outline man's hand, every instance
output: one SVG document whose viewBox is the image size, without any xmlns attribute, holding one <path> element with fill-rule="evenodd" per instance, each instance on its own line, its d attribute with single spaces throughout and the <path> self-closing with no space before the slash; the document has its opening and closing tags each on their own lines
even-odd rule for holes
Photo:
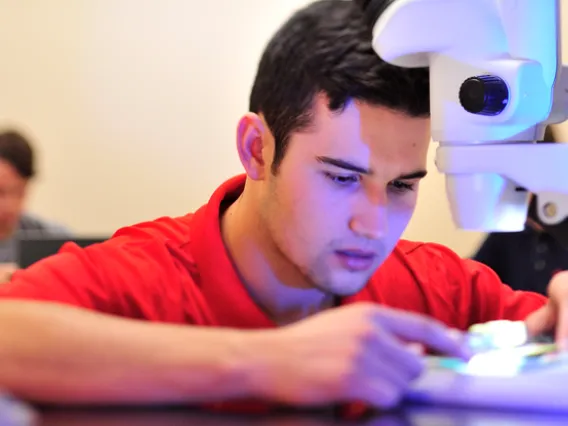
<svg viewBox="0 0 568 426">
<path fill-rule="evenodd" d="M 548 286 L 549 299 L 546 305 L 536 311 L 527 317 L 526 324 L 530 335 L 535 336 L 540 334 L 554 332 L 557 344 L 564 350 L 568 350 L 568 271 L 564 271 L 555 275 Z"/>
<path fill-rule="evenodd" d="M 355 304 L 323 312 L 301 322 L 270 332 L 259 332 L 257 344 L 253 344 L 258 363 L 253 375 L 256 379 L 252 385 L 256 396 L 288 404 L 310 406 L 355 401 L 361 401 L 378 408 L 389 408 L 397 404 L 412 381 L 422 373 L 424 366 L 422 355 L 409 344 L 416 343 L 450 356 L 467 357 L 462 333 L 449 329 L 440 323 L 422 316 L 371 304 Z"/>
<path fill-rule="evenodd" d="M 18 265 L 11 263 L 0 263 L 0 284 L 8 282 L 11 278 L 14 272 L 18 270 Z"/>
</svg>

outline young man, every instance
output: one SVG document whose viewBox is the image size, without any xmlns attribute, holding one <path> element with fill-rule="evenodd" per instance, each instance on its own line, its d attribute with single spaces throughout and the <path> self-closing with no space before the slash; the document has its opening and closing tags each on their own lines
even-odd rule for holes
<svg viewBox="0 0 568 426">
<path fill-rule="evenodd" d="M 70 231 L 58 224 L 48 221 L 25 212 L 25 206 L 30 184 L 35 175 L 35 158 L 33 149 L 28 139 L 19 132 L 12 130 L 6 130 L 0 134 L 0 282 L 5 282 L 16 269 L 19 255 L 18 250 L 18 240 L 25 237 L 42 238 L 71 237 Z"/>
<path fill-rule="evenodd" d="M 223 184 L 199 211 L 180 218 L 165 218 L 120 230 L 110 241 L 83 250 L 75 247 L 14 275 L 12 282 L 0 289 L 0 385 L 20 396 L 46 402 L 99 403 L 215 402 L 241 398 L 299 405 L 360 401 L 379 407 L 393 406 L 424 367 L 415 343 L 451 356 L 466 356 L 460 331 L 475 323 L 504 318 L 526 321 L 532 333 L 550 329 L 568 304 L 566 275 L 560 273 L 551 285 L 551 301 L 537 294 L 513 292 L 488 268 L 461 258 L 440 245 L 398 241 L 414 210 L 419 182 L 424 175 L 429 137 L 428 70 L 396 68 L 384 63 L 372 52 L 370 31 L 364 26 L 360 12 L 352 2 L 323 0 L 301 9 L 276 33 L 263 54 L 251 95 L 250 110 L 238 123 L 237 150 L 246 173 Z M 557 329 L 559 337 L 568 337 L 566 319 L 561 315 Z"/>
</svg>

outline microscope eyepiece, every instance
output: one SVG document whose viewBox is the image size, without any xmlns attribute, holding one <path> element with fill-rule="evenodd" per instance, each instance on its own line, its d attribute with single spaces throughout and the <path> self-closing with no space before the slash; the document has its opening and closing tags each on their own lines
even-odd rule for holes
<svg viewBox="0 0 568 426">
<path fill-rule="evenodd" d="M 509 98 L 509 92 L 508 87 L 505 81 L 498 77 L 490 75 L 481 75 L 483 76 L 472 77 L 465 80 L 460 87 L 459 96 L 459 100 L 463 108 L 467 111 L 473 114 L 492 116 L 500 114 L 506 108 Z"/>
</svg>

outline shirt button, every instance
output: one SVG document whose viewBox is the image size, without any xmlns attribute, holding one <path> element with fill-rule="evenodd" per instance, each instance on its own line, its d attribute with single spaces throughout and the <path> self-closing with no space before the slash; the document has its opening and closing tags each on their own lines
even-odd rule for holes
<svg viewBox="0 0 568 426">
<path fill-rule="evenodd" d="M 539 254 L 545 253 L 548 249 L 549 248 L 545 245 L 547 244 L 538 244 L 536 248 L 537 253 L 541 253 Z"/>
<path fill-rule="evenodd" d="M 536 270 L 540 271 L 544 269 L 546 265 L 546 262 L 543 260 L 539 260 L 535 262 L 534 267 Z"/>
</svg>

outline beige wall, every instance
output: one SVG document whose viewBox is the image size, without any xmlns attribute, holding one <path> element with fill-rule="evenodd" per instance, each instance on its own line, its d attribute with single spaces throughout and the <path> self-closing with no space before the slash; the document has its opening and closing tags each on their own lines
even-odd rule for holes
<svg viewBox="0 0 568 426">
<path fill-rule="evenodd" d="M 182 214 L 200 206 L 221 180 L 242 171 L 233 146 L 236 120 L 246 110 L 248 93 L 260 52 L 277 25 L 295 8 L 309 1 L 223 0 L 211 1 L 181 0 L 0 0 L 0 32 L 2 65 L 0 69 L 0 125 L 16 125 L 26 130 L 38 143 L 41 176 L 35 186 L 30 205 L 31 210 L 66 223 L 82 234 L 109 233 L 120 226 L 163 215 Z M 407 232 L 408 238 L 445 243 L 464 255 L 470 254 L 481 235 L 456 231 L 450 219 L 442 179 L 430 161 L 431 174 L 424 183 L 417 213 Z"/>
</svg>

